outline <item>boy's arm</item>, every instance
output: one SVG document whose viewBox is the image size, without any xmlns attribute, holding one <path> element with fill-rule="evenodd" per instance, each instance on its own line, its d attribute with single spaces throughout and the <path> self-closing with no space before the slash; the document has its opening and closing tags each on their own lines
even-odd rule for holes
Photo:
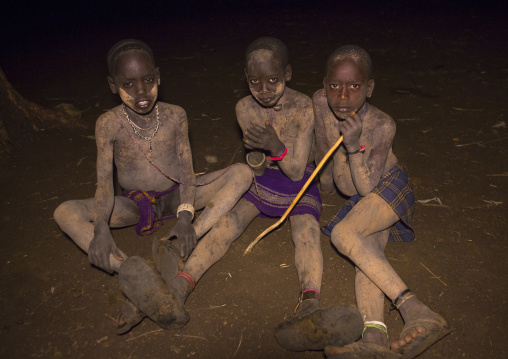
<svg viewBox="0 0 508 359">
<path fill-rule="evenodd" d="M 312 144 L 312 139 L 314 128 L 314 115 L 309 101 L 309 105 L 300 110 L 295 117 L 298 119 L 299 124 L 297 125 L 299 131 L 294 143 L 284 143 L 287 149 L 287 155 L 281 160 L 276 162 L 287 177 L 294 181 L 298 181 L 303 178 L 309 157 Z"/>
<path fill-rule="evenodd" d="M 281 160 L 276 162 L 287 177 L 294 181 L 302 180 L 304 174 L 312 143 L 312 139 L 314 123 L 314 118 L 310 104 L 299 111 L 296 117 L 298 124 L 292 124 L 299 129 L 298 135 L 293 143 L 283 143 L 269 122 L 267 121 L 264 128 L 252 123 L 251 116 L 255 113 L 246 109 L 241 100 L 236 107 L 236 113 L 238 121 L 243 133 L 245 146 L 250 149 L 256 148 L 271 152 L 272 154 L 277 153 L 286 146 L 287 150 L 286 156 Z"/>
<path fill-rule="evenodd" d="M 113 130 L 108 125 L 107 116 L 102 116 L 97 121 L 95 134 L 97 147 L 97 189 L 95 195 L 95 215 L 94 236 L 89 246 L 88 255 L 90 263 L 103 269 L 108 272 L 112 272 L 109 257 L 111 253 L 117 260 L 124 260 L 112 237 L 109 226 L 109 221 L 114 205 L 113 163 L 113 148 L 114 140 L 111 134 Z"/>
<path fill-rule="evenodd" d="M 315 122 L 315 126 L 316 148 L 317 148 L 315 161 L 316 167 L 331 147 L 328 143 L 326 135 L 327 131 L 324 120 L 325 113 L 323 113 L 324 109 L 322 107 L 325 103 L 328 110 L 328 106 L 326 102 L 326 97 L 324 100 L 315 97 L 319 94 L 316 94 L 313 100 L 313 106 Z M 322 169 L 319 175 L 319 186 L 320 190 L 328 194 L 335 192 L 335 189 L 333 175 L 333 156 Z"/>
<path fill-rule="evenodd" d="M 180 196 L 181 204 L 190 204 L 193 208 L 195 201 L 196 187 L 192 185 L 196 182 L 195 174 L 193 169 L 192 156 L 188 133 L 188 125 L 186 112 L 182 110 L 178 117 L 179 123 L 176 134 L 176 146 L 180 172 L 180 181 L 186 184 L 192 184 L 190 185 L 180 185 Z M 180 249 L 180 255 L 185 259 L 189 256 L 191 252 L 197 244 L 197 237 L 192 221 L 194 213 L 187 210 L 183 210 L 178 213 L 178 220 L 170 232 L 169 238 L 176 236 L 181 244 Z"/>
<path fill-rule="evenodd" d="M 370 142 L 371 149 L 368 153 L 368 157 L 361 153 L 351 154 L 348 155 L 351 174 L 355 186 L 360 196 L 365 196 L 373 190 L 378 183 L 384 171 L 386 163 L 395 133 L 395 123 L 391 120 L 385 121 L 373 130 L 375 134 Z M 351 148 L 348 148 L 348 152 L 355 151 Z M 359 148 L 361 145 L 355 145 L 354 148 Z"/>
</svg>

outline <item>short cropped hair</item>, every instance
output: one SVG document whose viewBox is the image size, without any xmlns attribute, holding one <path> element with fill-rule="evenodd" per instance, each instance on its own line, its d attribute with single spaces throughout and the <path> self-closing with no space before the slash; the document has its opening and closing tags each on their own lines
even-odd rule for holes
<svg viewBox="0 0 508 359">
<path fill-rule="evenodd" d="M 155 63 L 153 52 L 149 45 L 142 41 L 134 39 L 125 39 L 118 42 L 109 49 L 107 56 L 107 64 L 110 75 L 114 76 L 116 72 L 116 60 L 120 54 L 129 50 L 138 50 L 146 52 L 149 56 L 153 64 Z"/>
<path fill-rule="evenodd" d="M 326 69 L 326 75 L 330 68 L 337 62 L 345 59 L 349 59 L 353 60 L 356 64 L 363 68 L 367 70 L 367 79 L 370 79 L 372 75 L 372 61 L 370 55 L 364 49 L 359 46 L 355 45 L 345 45 L 340 47 L 333 51 L 331 55 L 328 57 Z"/>
<path fill-rule="evenodd" d="M 273 53 L 274 57 L 280 60 L 282 67 L 285 69 L 288 64 L 288 50 L 286 45 L 280 40 L 276 38 L 270 37 L 260 37 L 252 42 L 246 49 L 245 58 L 246 64 L 248 63 L 250 55 L 257 50 L 267 50 Z"/>
</svg>

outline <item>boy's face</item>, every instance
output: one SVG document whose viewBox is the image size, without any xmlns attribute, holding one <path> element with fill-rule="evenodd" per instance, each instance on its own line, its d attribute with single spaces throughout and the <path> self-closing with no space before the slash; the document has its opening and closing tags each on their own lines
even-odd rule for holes
<svg viewBox="0 0 508 359">
<path fill-rule="evenodd" d="M 346 59 L 335 62 L 328 70 L 328 72 L 323 82 L 329 106 L 336 116 L 340 119 L 344 120 L 350 115 L 352 111 L 357 112 L 364 104 L 366 97 L 370 97 L 374 88 L 374 80 L 368 78 L 366 69 L 363 68 L 350 59 Z"/>
<path fill-rule="evenodd" d="M 245 73 L 251 93 L 256 100 L 264 107 L 271 107 L 277 104 L 284 92 L 286 86 L 286 82 L 291 79 L 291 66 L 287 65 L 285 69 L 282 66 L 280 61 L 274 57 L 272 52 L 267 50 L 255 50 L 249 57 Z"/>
<path fill-rule="evenodd" d="M 146 52 L 138 50 L 129 50 L 120 54 L 116 60 L 116 72 L 113 77 L 108 77 L 110 88 L 113 93 L 119 93 L 122 100 L 129 108 L 139 114 L 147 114 L 152 110 L 157 99 L 158 91 L 158 86 L 160 83 L 159 69 L 155 67 L 149 56 Z"/>
</svg>

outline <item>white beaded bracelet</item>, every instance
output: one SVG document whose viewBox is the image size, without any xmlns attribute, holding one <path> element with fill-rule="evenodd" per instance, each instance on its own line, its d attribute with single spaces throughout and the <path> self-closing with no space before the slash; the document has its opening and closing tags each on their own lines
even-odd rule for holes
<svg viewBox="0 0 508 359">
<path fill-rule="evenodd" d="M 179 205 L 177 209 L 177 219 L 178 217 L 180 212 L 183 211 L 187 211 L 191 213 L 192 215 L 192 220 L 194 217 L 195 210 L 193 205 L 188 203 L 184 203 L 180 205 Z"/>
</svg>

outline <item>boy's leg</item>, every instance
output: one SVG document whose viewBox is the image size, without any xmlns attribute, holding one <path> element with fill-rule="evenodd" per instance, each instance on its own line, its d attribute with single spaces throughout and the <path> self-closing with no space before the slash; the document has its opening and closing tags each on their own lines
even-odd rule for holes
<svg viewBox="0 0 508 359">
<path fill-rule="evenodd" d="M 377 344 L 389 348 L 389 343 L 387 335 L 383 329 L 384 328 L 380 323 L 384 323 L 384 303 L 385 297 L 383 292 L 356 266 L 355 286 L 355 290 L 357 306 L 366 325 L 362 337 L 364 342 Z M 389 235 L 389 229 L 372 234 L 365 239 L 384 252 Z"/>
<path fill-rule="evenodd" d="M 319 309 L 319 301 L 323 269 L 323 262 L 320 238 L 320 231 L 319 224 L 313 216 L 309 214 L 299 215 L 290 217 L 292 233 L 292 236 L 295 247 L 295 263 L 300 283 L 301 301 L 296 312 L 300 315 L 305 315 Z"/>
<path fill-rule="evenodd" d="M 204 209 L 194 223 L 194 227 L 198 238 L 201 238 L 221 217 L 232 209 L 243 195 L 250 187 L 252 183 L 253 175 L 248 165 L 236 164 L 226 168 L 201 176 L 196 179 L 196 193 L 194 206 L 196 210 Z M 176 190 L 161 197 L 158 209 L 165 215 L 176 214 L 180 201 L 179 191 Z"/>
<path fill-rule="evenodd" d="M 382 357 L 387 359 L 396 356 L 391 354 L 389 350 L 390 344 L 384 322 L 384 293 L 356 266 L 355 283 L 355 291 L 357 306 L 362 318 L 364 325 L 362 333 L 362 337 L 359 341 L 341 348 L 336 346 L 330 346 L 326 348 L 326 353 L 328 357 L 337 354 L 354 353 L 360 351 L 367 351 L 372 353 L 372 357 Z M 385 231 L 369 236 L 370 237 L 384 237 Z"/>
<path fill-rule="evenodd" d="M 323 268 L 323 263 L 320 240 L 320 231 L 319 224 L 312 215 L 299 215 L 291 217 L 292 236 L 295 246 L 295 262 L 299 278 L 301 291 L 300 301 L 297 307 L 297 315 L 279 325 L 274 330 L 275 338 L 281 346 L 290 351 L 317 350 L 323 350 L 326 346 L 331 344 L 346 345 L 351 343 L 359 337 L 362 329 L 362 322 L 360 314 L 356 308 L 344 306 L 333 307 L 326 309 L 319 309 L 319 299 Z"/>
<path fill-rule="evenodd" d="M 359 202 L 351 211 L 332 231 L 332 242 L 342 254 L 348 256 L 375 285 L 387 295 L 392 302 L 407 290 L 406 286 L 391 266 L 384 256 L 384 248 L 374 241 L 369 241 L 368 237 L 377 232 L 386 230 L 399 220 L 398 216 L 384 200 L 372 192 Z M 446 323 L 442 321 L 426 306 L 415 297 L 412 296 L 399 305 L 399 309 L 406 325 L 399 341 L 392 343 L 392 348 L 400 351 L 421 352 L 448 333 Z"/>
<path fill-rule="evenodd" d="M 139 261 L 132 266 L 134 275 L 130 276 L 141 287 L 144 282 L 143 278 L 134 272 L 142 270 L 144 277 L 150 277 L 153 283 L 164 280 L 165 284 L 157 293 L 157 297 L 139 297 L 135 304 L 142 309 L 150 312 L 149 316 L 164 328 L 181 328 L 190 320 L 184 304 L 187 297 L 193 289 L 195 284 L 210 267 L 224 256 L 232 242 L 240 236 L 251 221 L 256 217 L 259 212 L 256 207 L 249 202 L 242 199 L 232 211 L 221 218 L 209 232 L 201 239 L 189 258 L 186 262 L 182 272 L 179 272 L 178 257 L 169 246 L 171 241 L 166 241 L 161 244 L 156 242 L 153 249 L 158 272 Z M 153 309 L 164 305 L 163 316 Z M 138 292 L 133 292 L 134 297 Z"/>
<path fill-rule="evenodd" d="M 237 205 L 227 214 L 220 218 L 213 228 L 202 238 L 186 262 L 181 275 L 175 278 L 175 273 L 163 272 L 164 278 L 173 291 L 174 291 L 183 303 L 192 290 L 194 285 L 210 267 L 223 257 L 231 245 L 245 230 L 250 223 L 259 213 L 256 207 L 251 203 L 246 200 L 241 199 Z M 163 252 L 159 257 L 159 266 L 174 267 L 170 262 L 175 260 L 175 256 L 167 251 L 166 256 Z"/>
<path fill-rule="evenodd" d="M 197 179 L 197 184 L 209 183 L 196 188 L 196 201 L 195 205 L 196 209 L 205 208 L 194 223 L 197 237 L 200 238 L 212 228 L 220 218 L 230 212 L 244 194 L 251 186 L 253 177 L 252 172 L 249 167 L 245 165 L 237 164 L 225 169 L 208 174 Z M 215 182 L 207 183 L 215 179 Z"/>
<path fill-rule="evenodd" d="M 252 172 L 248 166 L 240 164 L 236 164 L 224 169 L 213 172 L 197 178 L 196 196 L 194 206 L 196 210 L 204 209 L 197 219 L 194 222 L 194 227 L 196 234 L 198 240 L 213 227 L 222 216 L 226 214 L 235 206 L 246 191 L 250 188 L 253 176 Z M 164 215 L 175 214 L 180 203 L 179 191 L 174 191 L 161 198 L 159 206 Z M 180 246 L 179 239 L 172 239 L 171 242 L 166 243 L 167 249 L 175 248 L 175 255 L 180 259 L 180 255 L 177 253 Z M 156 256 L 157 248 L 155 248 L 154 256 Z M 160 239 L 168 239 L 166 236 Z"/>
<path fill-rule="evenodd" d="M 59 205 L 54 213 L 54 219 L 63 231 L 84 251 L 88 253 L 89 245 L 94 236 L 94 225 L 93 223 L 95 219 L 94 198 L 90 198 L 83 200 L 73 200 L 67 201 Z M 134 225 L 139 221 L 139 212 L 137 206 L 134 201 L 120 196 L 116 196 L 110 223 L 110 228 L 116 228 Z M 122 263 L 110 255 L 111 266 L 116 272 Z M 127 256 L 122 252 L 122 257 L 127 258 Z"/>
</svg>

